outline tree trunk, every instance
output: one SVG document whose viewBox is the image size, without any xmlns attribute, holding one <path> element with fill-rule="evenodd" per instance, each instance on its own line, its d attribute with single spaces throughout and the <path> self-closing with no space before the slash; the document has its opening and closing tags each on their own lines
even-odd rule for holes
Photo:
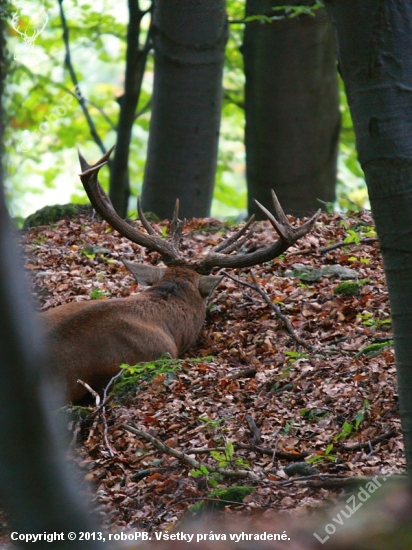
<svg viewBox="0 0 412 550">
<path fill-rule="evenodd" d="M 140 25 L 144 12 L 139 9 L 138 0 L 129 0 L 129 21 L 127 33 L 127 45 L 124 93 L 120 102 L 120 111 L 117 132 L 117 138 L 113 161 L 110 162 L 110 176 L 109 195 L 116 212 L 122 217 L 126 217 L 130 192 L 129 173 L 128 164 L 132 131 L 144 73 L 148 51 L 148 43 L 143 49 L 139 48 Z"/>
<path fill-rule="evenodd" d="M 272 203 L 270 191 L 273 187 L 286 212 L 299 215 L 318 209 L 321 205 L 317 199 L 328 202 L 335 201 L 336 167 L 340 121 L 338 86 L 332 27 L 325 10 L 317 10 L 315 16 L 303 15 L 262 24 L 258 21 L 246 23 L 242 52 L 244 57 L 246 82 L 245 87 L 246 145 L 248 200 L 249 212 L 263 217 L 254 204 L 254 198 L 270 209 Z M 271 8 L 286 2 L 273 0 L 246 0 L 246 15 L 263 14 L 272 16 L 276 13 Z M 299 5 L 308 3 L 301 0 L 294 0 L 285 4 Z"/>
<path fill-rule="evenodd" d="M 408 470 L 412 472 L 412 153 L 412 20 L 412 7 L 410 3 L 397 0 L 336 0 L 327 2 L 327 7 L 334 21 L 337 35 L 340 69 L 344 80 L 355 129 L 359 159 L 364 171 L 385 267 L 393 322 L 400 408 Z"/>
<path fill-rule="evenodd" d="M 155 67 L 149 142 L 142 196 L 143 211 L 152 211 L 162 218 L 171 217 L 176 199 L 180 199 L 180 213 L 182 217 L 209 217 L 213 192 L 221 111 L 222 91 L 222 76 L 225 46 L 227 39 L 227 22 L 224 0 L 157 0 L 154 5 L 154 27 Z"/>
</svg>

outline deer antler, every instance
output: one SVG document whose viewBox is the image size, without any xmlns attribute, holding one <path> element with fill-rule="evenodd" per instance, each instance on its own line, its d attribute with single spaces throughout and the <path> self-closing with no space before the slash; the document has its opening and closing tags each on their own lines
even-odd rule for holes
<svg viewBox="0 0 412 550">
<path fill-rule="evenodd" d="M 123 236 L 135 243 L 160 253 L 164 262 L 170 266 L 186 266 L 201 274 L 210 274 L 213 269 L 248 267 L 269 261 L 280 255 L 311 230 L 320 214 L 321 210 L 300 227 L 294 228 L 287 218 L 273 190 L 272 197 L 276 217 L 257 201 L 255 202 L 268 219 L 279 236 L 278 240 L 270 245 L 254 252 L 230 255 L 236 251 L 247 241 L 254 231 L 254 215 L 250 218 L 246 224 L 232 236 L 224 240 L 212 249 L 203 259 L 193 262 L 188 262 L 181 257 L 178 250 L 181 235 L 185 222 L 178 219 L 179 202 L 177 199 L 171 224 L 171 241 L 167 241 L 160 237 L 146 219 L 141 207 L 140 200 L 138 200 L 138 211 L 141 222 L 147 234 L 131 226 L 116 213 L 110 199 L 102 188 L 98 180 L 98 173 L 101 167 L 107 164 L 114 146 L 96 163 L 90 166 L 79 151 L 79 157 L 82 170 L 80 177 L 90 201 L 94 208 L 101 216 L 105 220 Z"/>
<path fill-rule="evenodd" d="M 194 265 L 194 269 L 200 273 L 210 273 L 214 267 L 221 268 L 239 268 L 248 267 L 269 261 L 277 257 L 284 252 L 312 229 L 321 212 L 320 208 L 308 221 L 298 228 L 294 228 L 290 223 L 285 214 L 280 204 L 274 191 L 272 189 L 272 197 L 274 208 L 277 218 L 255 199 L 257 205 L 266 216 L 280 237 L 276 242 L 264 248 L 256 250 L 255 252 L 233 255 L 228 255 L 233 251 L 240 248 L 253 232 L 253 225 L 244 238 L 239 240 L 253 222 L 253 216 L 241 230 L 212 249 L 205 258 L 201 260 Z"/>
<path fill-rule="evenodd" d="M 184 265 L 185 261 L 181 257 L 178 251 L 178 247 L 182 230 L 185 222 L 178 219 L 178 208 L 179 204 L 177 200 L 171 225 L 171 242 L 165 240 L 159 236 L 146 219 L 141 208 L 140 199 L 138 202 L 138 209 L 139 217 L 143 226 L 146 230 L 147 234 L 133 227 L 119 216 L 116 212 L 109 197 L 102 188 L 98 180 L 98 173 L 101 167 L 107 164 L 111 153 L 114 148 L 114 146 L 109 149 L 97 163 L 90 166 L 78 150 L 82 172 L 80 176 L 83 185 L 90 201 L 97 213 L 122 235 L 135 243 L 157 252 L 161 255 L 164 262 L 168 265 Z"/>
</svg>

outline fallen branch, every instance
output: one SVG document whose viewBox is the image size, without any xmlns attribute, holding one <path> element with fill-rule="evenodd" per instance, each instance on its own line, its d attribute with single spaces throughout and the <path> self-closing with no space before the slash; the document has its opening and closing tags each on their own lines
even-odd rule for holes
<svg viewBox="0 0 412 550">
<path fill-rule="evenodd" d="M 256 375 L 257 371 L 255 368 L 246 368 L 232 374 L 224 376 L 222 379 L 223 380 L 231 381 L 236 380 L 240 378 L 252 378 Z"/>
<path fill-rule="evenodd" d="M 266 455 L 273 456 L 276 452 L 276 458 L 292 461 L 300 461 L 309 456 L 309 452 L 295 453 L 287 453 L 268 448 L 263 447 L 256 445 L 237 443 L 233 443 L 234 450 L 245 450 Z M 225 452 L 225 447 L 217 446 L 219 447 L 209 447 L 193 448 L 186 451 L 186 454 L 192 455 L 193 454 L 207 454 L 212 451 Z M 148 456 L 153 456 L 156 452 L 151 451 L 139 457 L 139 461 Z"/>
<path fill-rule="evenodd" d="M 382 441 L 390 439 L 398 434 L 395 430 L 392 429 L 380 435 L 365 442 L 356 442 L 346 443 L 342 444 L 339 448 L 340 451 L 349 451 L 360 450 L 364 449 L 369 448 L 373 445 Z"/>
<path fill-rule="evenodd" d="M 357 242 L 353 241 L 349 242 L 341 241 L 332 245 L 318 249 L 320 253 L 323 254 L 341 247 L 346 246 L 358 244 L 366 244 L 371 245 L 379 241 L 377 237 L 364 237 L 366 238 L 362 238 Z"/>
<path fill-rule="evenodd" d="M 294 484 L 307 485 L 316 488 L 324 488 L 343 487 L 364 485 L 365 484 L 377 480 L 383 484 L 390 478 L 407 481 L 407 475 L 391 475 L 383 476 L 353 477 L 341 476 L 334 474 L 314 474 L 312 475 L 304 476 L 293 478 L 286 480 L 270 482 L 271 485 L 282 486 L 286 486 L 290 484 Z"/>
<path fill-rule="evenodd" d="M 122 424 L 122 427 L 126 430 L 151 443 L 162 453 L 167 454 L 187 463 L 193 469 L 198 470 L 201 468 L 206 468 L 210 474 L 217 473 L 224 477 L 244 479 L 246 478 L 255 481 L 259 481 L 259 477 L 255 474 L 246 470 L 234 470 L 221 468 L 213 469 L 209 466 L 194 459 L 188 455 L 164 444 L 164 443 L 157 438 L 143 431 L 126 424 Z"/>
<path fill-rule="evenodd" d="M 300 345 L 306 349 L 311 352 L 316 351 L 315 348 L 306 342 L 297 335 L 291 323 L 287 317 L 281 312 L 279 307 L 271 301 L 269 296 L 267 294 L 258 284 L 253 271 L 251 268 L 250 273 L 254 284 L 245 281 L 231 275 L 225 271 L 220 272 L 229 278 L 234 281 L 244 286 L 246 286 L 259 293 L 264 300 L 271 308 L 275 313 L 278 318 L 283 322 L 288 332 L 293 339 Z"/>
</svg>

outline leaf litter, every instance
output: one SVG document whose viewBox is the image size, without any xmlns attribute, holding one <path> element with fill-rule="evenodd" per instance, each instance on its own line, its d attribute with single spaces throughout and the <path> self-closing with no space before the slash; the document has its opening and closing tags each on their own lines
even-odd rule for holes
<svg viewBox="0 0 412 550">
<path fill-rule="evenodd" d="M 82 410 L 74 407 L 67 425 L 72 439 L 71 454 L 91 488 L 86 491 L 99 515 L 102 527 L 113 532 L 130 527 L 146 530 L 170 529 L 195 503 L 221 500 L 226 514 L 266 512 L 270 509 L 301 516 L 337 499 L 342 491 L 341 478 L 403 473 L 405 462 L 400 426 L 390 313 L 379 245 L 373 238 L 373 220 L 368 212 L 344 215 L 321 216 L 314 229 L 281 257 L 251 270 L 230 270 L 210 299 L 205 325 L 197 342 L 179 361 L 163 360 L 126 374 L 103 406 Z M 84 213 L 48 226 L 39 226 L 22 233 L 21 240 L 37 306 L 40 311 L 72 301 L 128 296 L 140 290 L 120 259 L 157 264 L 160 256 L 122 238 L 105 222 Z M 214 219 L 189 219 L 181 241 L 181 252 L 188 258 L 199 257 L 237 228 Z M 356 270 L 358 286 L 355 292 L 335 292 L 342 281 L 327 273 L 316 281 L 300 279 L 295 264 L 314 271 L 333 265 Z M 253 284 L 252 273 L 260 288 L 288 319 L 296 334 L 309 346 L 303 347 L 291 336 L 280 319 L 256 291 L 233 279 Z M 269 222 L 259 222 L 246 248 L 251 252 L 276 238 Z M 255 488 L 234 502 L 225 490 L 243 486 Z M 175 455 L 130 432 L 126 425 L 176 451 Z M 169 221 L 153 224 L 163 235 L 169 227 Z M 371 346 L 373 353 L 361 352 Z M 243 479 L 238 472 L 249 473 Z"/>
</svg>

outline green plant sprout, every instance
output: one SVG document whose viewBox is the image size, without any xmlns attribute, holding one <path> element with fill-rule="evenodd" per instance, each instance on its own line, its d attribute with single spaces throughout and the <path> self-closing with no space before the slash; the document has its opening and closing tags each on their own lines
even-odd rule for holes
<svg viewBox="0 0 412 550">
<path fill-rule="evenodd" d="M 109 293 L 105 291 L 101 291 L 97 288 L 93 288 L 90 293 L 90 298 L 93 300 L 97 300 L 103 297 L 105 297 L 109 296 Z"/>
<path fill-rule="evenodd" d="M 311 464 L 318 464 L 326 460 L 327 461 L 335 462 L 337 460 L 337 456 L 335 455 L 330 454 L 333 448 L 333 444 L 329 444 L 326 448 L 325 451 L 315 455 L 306 460 L 306 463 Z"/>
<path fill-rule="evenodd" d="M 348 438 L 353 435 L 357 433 L 361 424 L 365 418 L 370 409 L 370 403 L 365 398 L 362 408 L 358 411 L 354 417 L 351 422 L 344 421 L 341 431 L 334 437 L 335 442 L 339 440 L 339 439 Z"/>
</svg>

